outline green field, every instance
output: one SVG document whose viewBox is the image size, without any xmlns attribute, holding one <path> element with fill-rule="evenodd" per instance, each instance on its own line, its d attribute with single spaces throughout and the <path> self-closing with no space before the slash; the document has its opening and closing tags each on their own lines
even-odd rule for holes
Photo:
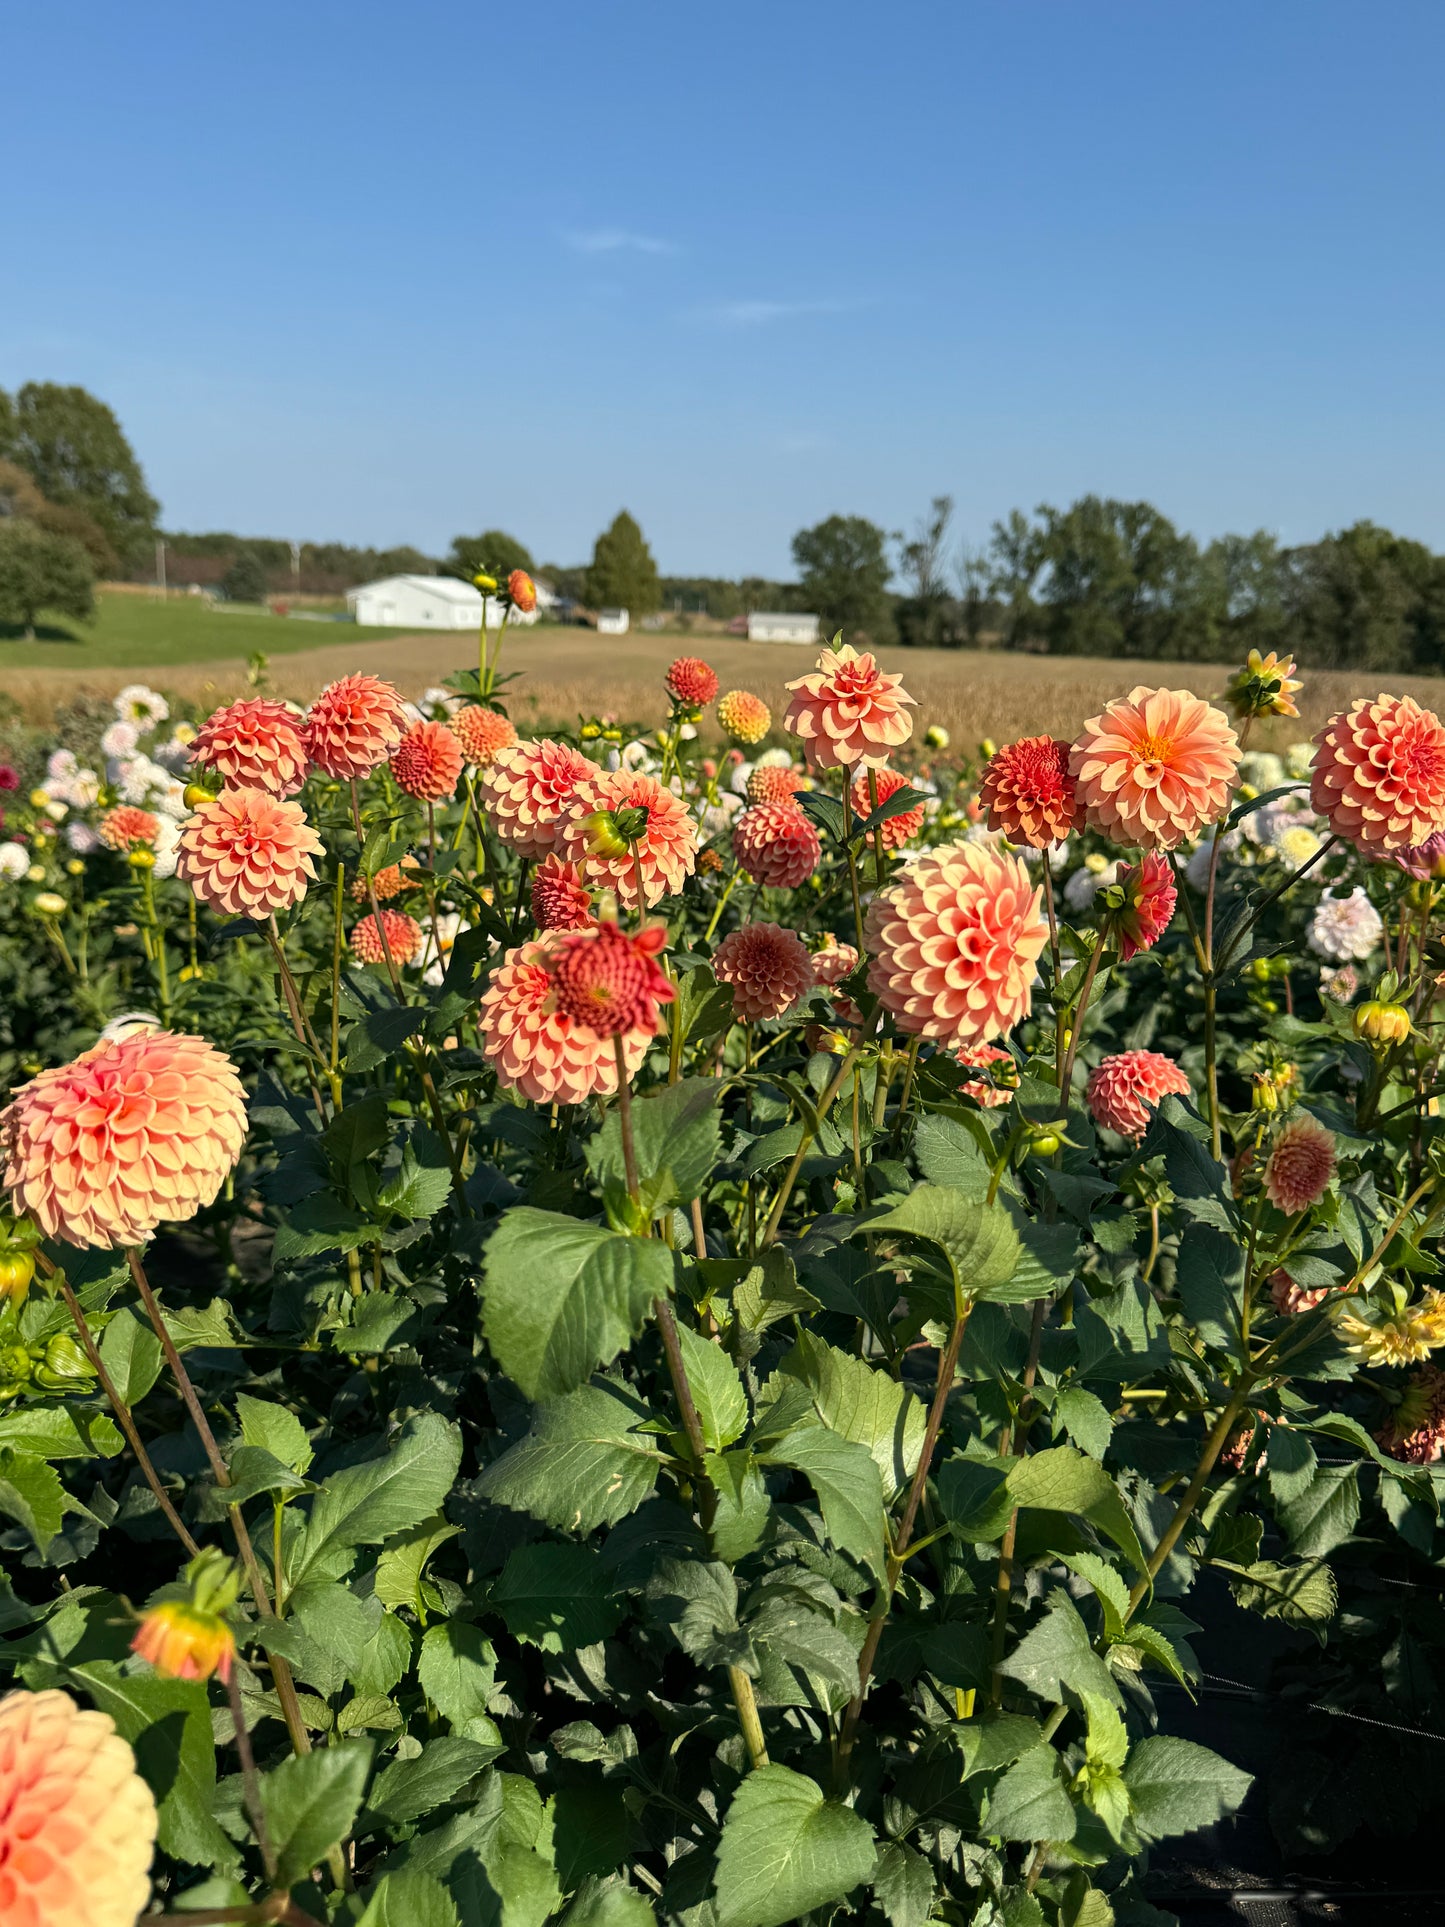
<svg viewBox="0 0 1445 1927">
<path fill-rule="evenodd" d="M 94 620 L 89 623 L 42 617 L 34 639 L 25 639 L 12 627 L 0 626 L 0 673 L 9 668 L 111 668 L 138 665 L 190 664 L 247 657 L 257 651 L 276 656 L 321 648 L 354 640 L 376 641 L 401 632 L 380 628 L 360 629 L 351 622 L 326 622 L 274 616 L 259 608 L 241 607 L 223 612 L 196 596 L 158 602 L 143 594 L 100 593 Z"/>
</svg>

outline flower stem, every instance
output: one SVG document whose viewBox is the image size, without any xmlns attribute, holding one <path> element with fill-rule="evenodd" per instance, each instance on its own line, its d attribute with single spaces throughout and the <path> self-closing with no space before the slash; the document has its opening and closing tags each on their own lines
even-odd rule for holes
<svg viewBox="0 0 1445 1927">
<path fill-rule="evenodd" d="M 842 794 L 844 843 L 854 918 L 856 942 L 860 957 L 865 951 L 864 926 L 859 885 L 856 854 L 852 839 L 853 816 L 851 802 L 851 787 L 845 779 Z"/>
<path fill-rule="evenodd" d="M 630 1076 L 626 1063 L 623 1038 L 620 1032 L 614 1034 L 613 1040 L 617 1075 L 617 1092 L 619 1123 L 628 1195 L 635 1206 L 640 1206 L 640 1190 L 632 1126 Z"/>
<path fill-rule="evenodd" d="M 765 1250 L 776 1241 L 785 1209 L 814 1137 L 805 1126 L 798 1148 L 789 1166 L 782 1185 L 765 1225 L 760 1247 Z M 845 1078 L 859 1054 L 860 1046 L 855 1044 L 849 1048 L 833 1078 L 816 1107 L 818 1118 L 823 1119 L 840 1091 Z"/>
<path fill-rule="evenodd" d="M 1074 1067 L 1084 1019 L 1097 972 L 1108 941 L 1107 929 L 1100 932 L 1091 954 L 1074 1008 L 1067 1047 L 1059 1076 L 1060 1114 L 1067 1118 Z"/>
<path fill-rule="evenodd" d="M 276 1884 L 277 1863 L 267 1821 L 244 1708 L 234 1671 L 228 1671 L 225 1681 L 234 1725 L 235 1739 L 241 1770 L 244 1801 L 262 1859 L 268 1885 L 274 1888 Z"/>
</svg>

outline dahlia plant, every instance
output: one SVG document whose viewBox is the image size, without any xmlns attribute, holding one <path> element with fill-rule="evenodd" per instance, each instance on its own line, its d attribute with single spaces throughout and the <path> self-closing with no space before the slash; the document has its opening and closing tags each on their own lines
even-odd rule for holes
<svg viewBox="0 0 1445 1927">
<path fill-rule="evenodd" d="M 489 1927 L 780 1927 L 792 1921 L 1150 1926 L 1156 1843 L 1226 1826 L 1251 1775 L 1190 1736 L 1192 1696 L 1209 1691 L 1191 1636 L 1274 1621 L 1315 1787 L 1338 1740 L 1307 1725 L 1324 1649 L 1335 1711 L 1365 1703 L 1383 1666 L 1402 1721 L 1440 1723 L 1411 1576 L 1435 1565 L 1445 1450 L 1445 1298 L 1437 1288 L 1442 1142 L 1436 898 L 1445 840 L 1445 728 L 1407 698 L 1360 702 L 1284 752 L 1249 743 L 1297 714 L 1294 664 L 1252 658 L 1218 707 L 1186 691 L 1131 689 L 1065 739 L 1036 735 L 953 763 L 896 675 L 838 640 L 795 684 L 784 722 L 695 657 L 670 665 L 648 727 L 598 717 L 529 737 L 509 717 L 502 623 L 470 669 L 413 705 L 374 676 L 346 676 L 301 713 L 259 694 L 177 729 L 156 781 L 134 768 L 167 706 L 128 696 L 94 769 L 64 746 L 0 843 L 0 1194 L 0 1660 L 0 1916 L 36 1927 L 137 1918 Z M 1285 1767 L 1273 1805 L 1310 1845 L 1429 1808 L 1432 1786 L 1338 1757 L 1351 1798 L 1310 1805 Z M 534 592 L 479 577 L 506 615 Z M 1389 1560 L 1406 1603 L 1367 1592 Z"/>
</svg>

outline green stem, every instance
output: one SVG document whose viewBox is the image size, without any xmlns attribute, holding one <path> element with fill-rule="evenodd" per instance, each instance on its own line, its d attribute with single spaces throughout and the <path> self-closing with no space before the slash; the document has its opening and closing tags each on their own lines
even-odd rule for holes
<svg viewBox="0 0 1445 1927">
<path fill-rule="evenodd" d="M 851 784 L 845 779 L 842 790 L 842 801 L 844 825 L 844 842 L 855 928 L 856 943 L 860 958 L 865 952 L 864 926 L 856 858 L 852 837 L 853 814 L 851 804 Z"/>
</svg>

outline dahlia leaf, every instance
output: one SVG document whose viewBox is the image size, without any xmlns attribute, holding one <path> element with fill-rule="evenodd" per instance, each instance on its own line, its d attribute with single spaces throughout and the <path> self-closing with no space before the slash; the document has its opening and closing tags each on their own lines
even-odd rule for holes
<svg viewBox="0 0 1445 1927">
<path fill-rule="evenodd" d="M 277 1863 L 277 1883 L 283 1890 L 305 1877 L 349 1834 L 359 1811 L 373 1756 L 369 1742 L 350 1740 L 286 1760 L 262 1777 L 262 1798 Z"/>
<path fill-rule="evenodd" d="M 656 1439 L 637 1429 L 652 1418 L 649 1410 L 622 1386 L 604 1380 L 535 1407 L 528 1433 L 484 1470 L 474 1486 L 479 1496 L 570 1532 L 586 1532 L 617 1523 L 652 1493 L 662 1461 Z"/>
<path fill-rule="evenodd" d="M 1007 1840 L 1027 1842 L 1046 1841 L 1066 1842 L 1074 1837 L 1078 1818 L 1064 1783 L 1064 1762 L 1051 1745 L 1041 1744 L 1026 1752 L 1004 1775 L 991 1792 L 984 1822 L 987 1831 Z"/>
<path fill-rule="evenodd" d="M 614 1596 L 599 1555 L 589 1546 L 549 1542 L 520 1547 L 512 1553 L 491 1589 L 489 1606 L 503 1617 L 512 1636 L 549 1653 L 566 1653 L 606 1638 L 616 1627 L 622 1612 L 621 1601 Z"/>
<path fill-rule="evenodd" d="M 449 1620 L 429 1628 L 422 1640 L 417 1678 L 428 1700 L 455 1729 L 461 1730 L 470 1721 L 484 1714 L 495 1680 L 496 1661 L 493 1647 L 479 1628 L 465 1621 Z"/>
<path fill-rule="evenodd" d="M 293 1586 L 308 1574 L 319 1577 L 346 1563 L 344 1555 L 357 1545 L 377 1544 L 430 1518 L 450 1493 L 461 1458 L 461 1437 L 458 1428 L 435 1413 L 424 1413 L 405 1424 L 394 1448 L 381 1457 L 353 1465 L 328 1475 L 314 1501 L 292 1580 Z"/>
<path fill-rule="evenodd" d="M 1123 1775 L 1131 1799 L 1135 1823 L 1142 1838 L 1155 1841 L 1207 1827 L 1238 1810 L 1253 1778 L 1208 1749 L 1191 1742 L 1166 1736 L 1150 1736 L 1132 1747 Z"/>
<path fill-rule="evenodd" d="M 716 1902 L 719 1927 L 776 1927 L 841 1900 L 872 1875 L 877 1857 L 873 1828 L 851 1808 L 826 1798 L 816 1782 L 781 1765 L 769 1764 L 749 1774 L 734 1795 L 725 1820 L 717 1855 Z"/>
<path fill-rule="evenodd" d="M 888 1497 L 895 1495 L 917 1468 L 926 1428 L 926 1414 L 920 1401 L 882 1369 L 841 1351 L 804 1330 L 782 1362 L 781 1370 L 807 1387 L 819 1419 L 832 1430 L 866 1447 L 878 1465 Z"/>
</svg>

